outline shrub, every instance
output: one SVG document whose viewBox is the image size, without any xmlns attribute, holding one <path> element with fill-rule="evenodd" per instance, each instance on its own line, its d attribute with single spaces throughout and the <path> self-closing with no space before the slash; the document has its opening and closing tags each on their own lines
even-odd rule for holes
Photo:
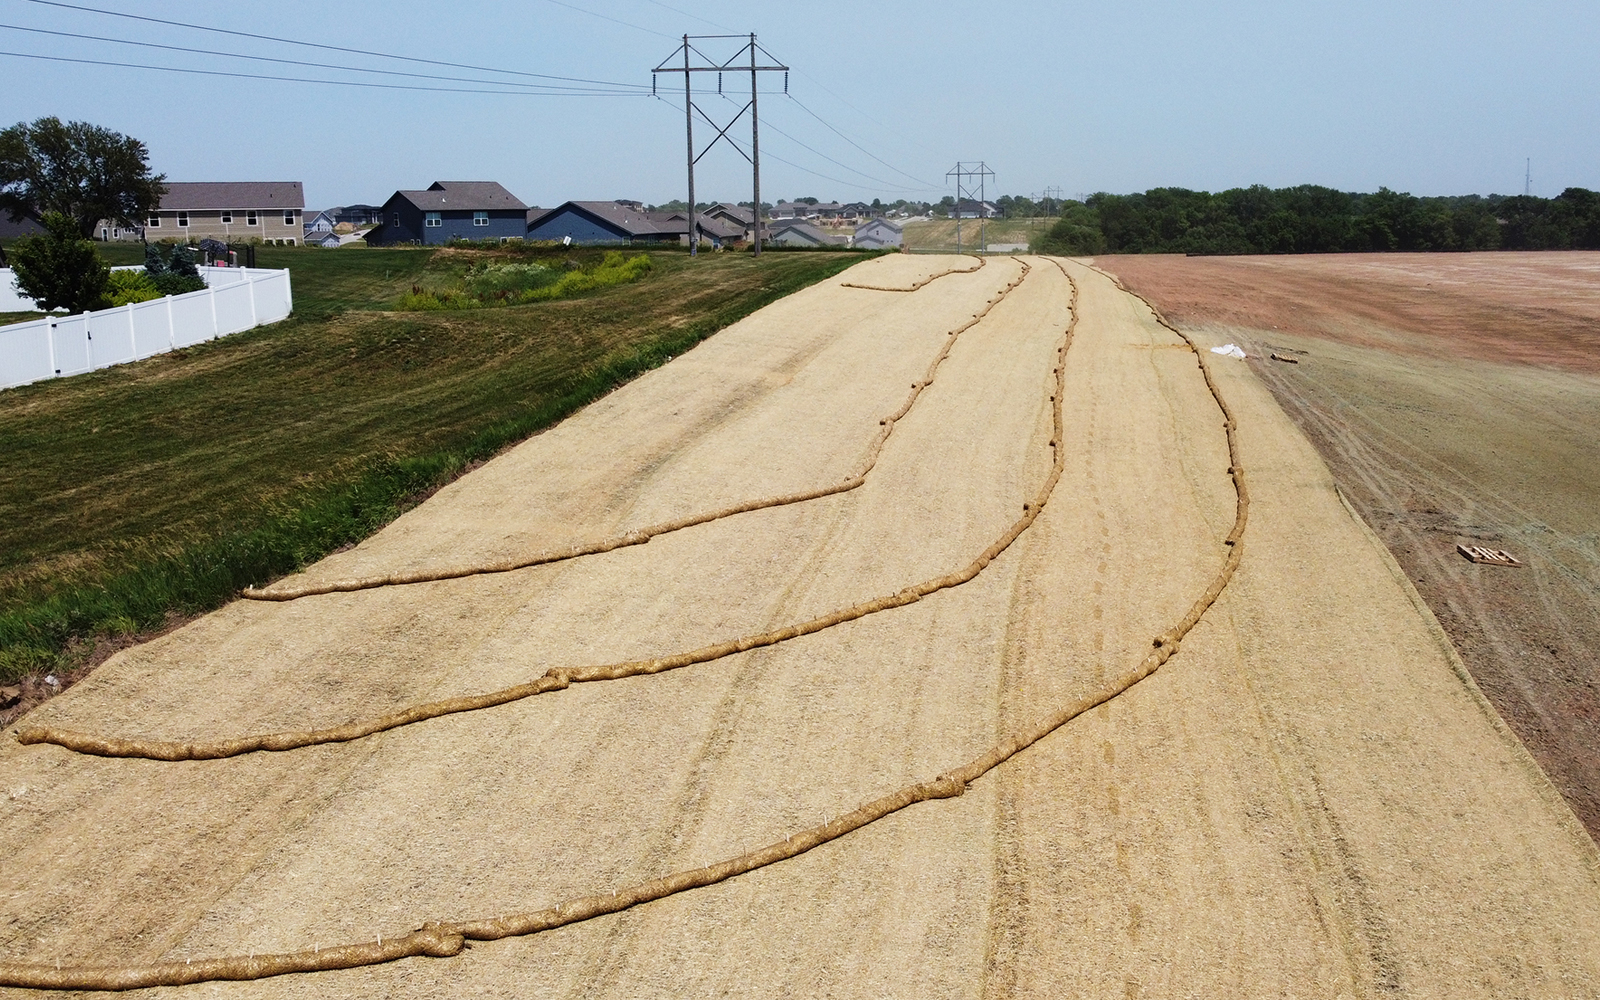
<svg viewBox="0 0 1600 1000">
<path fill-rule="evenodd" d="M 92 243 L 80 235 L 78 224 L 68 215 L 52 212 L 43 216 L 46 233 L 16 241 L 10 254 L 18 289 L 37 303 L 42 310 L 66 309 L 71 312 L 84 312 L 98 307 L 102 303 L 110 273 Z"/>
<path fill-rule="evenodd" d="M 459 287 L 454 289 L 426 289 L 416 284 L 396 305 L 400 311 L 420 311 L 470 309 L 546 301 L 639 280 L 651 271 L 653 265 L 647 253 L 628 257 L 619 251 L 606 252 L 601 262 L 589 268 L 575 267 L 576 261 L 567 261 L 568 270 L 562 271 L 535 263 L 477 263 L 469 267 Z"/>
<path fill-rule="evenodd" d="M 196 276 L 189 276 L 173 272 L 169 272 L 150 280 L 162 295 L 175 295 L 203 289 L 207 287 L 203 279 Z"/>
<path fill-rule="evenodd" d="M 164 294 L 146 272 L 135 270 L 118 270 L 110 272 L 106 294 L 110 306 L 118 306 L 157 299 Z"/>
</svg>

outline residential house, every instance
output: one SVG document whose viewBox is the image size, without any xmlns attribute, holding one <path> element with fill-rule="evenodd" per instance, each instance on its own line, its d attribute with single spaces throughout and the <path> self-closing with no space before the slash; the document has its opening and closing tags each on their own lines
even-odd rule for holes
<svg viewBox="0 0 1600 1000">
<path fill-rule="evenodd" d="M 721 203 L 701 214 L 702 219 L 711 218 L 728 224 L 740 227 L 743 231 L 742 239 L 746 241 L 752 240 L 755 221 L 755 213 L 751 208 L 729 203 Z"/>
<path fill-rule="evenodd" d="M 846 246 L 850 237 L 840 234 L 829 234 L 807 221 L 791 219 L 773 222 L 765 242 L 777 246 Z"/>
<path fill-rule="evenodd" d="M 498 183 L 490 181 L 439 181 L 422 190 L 398 190 L 388 199 L 382 209 L 380 224 L 366 234 L 367 243 L 374 246 L 404 244 L 438 245 L 457 240 L 494 240 L 523 239 L 526 233 L 528 207 Z"/>
<path fill-rule="evenodd" d="M 334 214 L 336 210 L 331 209 L 318 212 L 313 215 L 306 215 L 304 225 L 304 230 L 308 239 L 313 233 L 332 233 L 337 224 Z"/>
<path fill-rule="evenodd" d="M 702 245 L 708 243 L 716 248 L 746 239 L 747 231 L 743 224 L 729 221 L 706 212 L 697 213 L 696 221 Z M 647 213 L 661 231 L 673 233 L 682 245 L 688 245 L 689 215 L 687 211 L 664 213 Z"/>
<path fill-rule="evenodd" d="M 963 199 L 950 210 L 950 218 L 994 218 L 998 216 L 1000 210 L 993 204 L 986 201 L 978 201 L 970 199 Z"/>
<path fill-rule="evenodd" d="M 376 226 L 382 222 L 383 207 L 363 204 L 346 206 L 340 206 L 329 210 L 336 225 L 348 225 L 354 227 Z"/>
<path fill-rule="evenodd" d="M 872 219 L 855 229 L 852 246 L 863 249 L 899 248 L 903 246 L 903 235 L 901 227 L 881 217 Z"/>
<path fill-rule="evenodd" d="M 305 245 L 327 248 L 336 248 L 342 245 L 342 237 L 330 230 L 307 230 L 305 237 Z"/>
<path fill-rule="evenodd" d="M 561 241 L 588 245 L 647 243 L 688 243 L 688 212 L 647 212 L 640 210 L 638 202 L 620 201 L 569 201 L 528 221 L 527 239 Z M 698 218 L 701 242 L 718 247 L 744 238 L 744 227 L 701 212 Z"/>
<path fill-rule="evenodd" d="M 229 242 L 257 242 L 269 244 L 297 245 L 304 237 L 303 220 L 304 200 L 302 182 L 166 182 L 167 192 L 141 228 L 123 229 L 104 219 L 97 228 L 99 238 L 106 241 L 174 239 L 188 244 L 208 238 Z"/>
<path fill-rule="evenodd" d="M 678 239 L 675 233 L 663 231 L 635 202 L 613 201 L 569 201 L 527 221 L 526 238 L 532 240 L 568 241 L 584 245 L 674 242 Z"/>
<path fill-rule="evenodd" d="M 14 221 L 10 218 L 9 213 L 0 212 L 0 239 L 9 239 L 27 236 L 39 235 L 45 232 L 43 226 L 31 219 L 24 217 Z"/>
<path fill-rule="evenodd" d="M 773 221 L 780 221 L 813 218 L 817 215 L 811 205 L 803 202 L 796 203 L 780 201 L 774 205 L 770 216 Z"/>
</svg>

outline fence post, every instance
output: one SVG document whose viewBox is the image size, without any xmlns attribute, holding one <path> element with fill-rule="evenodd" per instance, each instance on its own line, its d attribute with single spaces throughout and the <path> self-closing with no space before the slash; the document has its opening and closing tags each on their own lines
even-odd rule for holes
<svg viewBox="0 0 1600 1000">
<path fill-rule="evenodd" d="M 60 370 L 57 366 L 56 355 L 54 348 L 54 340 L 55 320 L 53 316 L 47 316 L 48 321 L 45 330 L 47 338 L 49 360 L 51 369 L 54 375 L 60 375 Z"/>
<path fill-rule="evenodd" d="M 175 323 L 172 305 L 172 295 L 165 296 L 166 308 L 166 312 L 169 328 L 169 350 L 175 350 L 176 346 L 175 337 Z"/>
<path fill-rule="evenodd" d="M 258 315 L 256 303 L 255 280 L 247 271 L 244 276 L 247 283 L 247 289 L 251 307 L 252 321 L 251 328 L 258 326 Z"/>
<path fill-rule="evenodd" d="M 136 324 L 135 325 L 133 304 L 131 301 L 125 304 L 129 331 L 131 352 L 133 359 L 138 360 L 139 359 Z"/>
<path fill-rule="evenodd" d="M 207 289 L 213 325 L 213 337 L 209 339 L 215 339 L 219 334 L 220 327 L 217 316 L 217 311 L 215 301 L 216 293 L 214 288 L 208 285 Z"/>
<path fill-rule="evenodd" d="M 87 370 L 92 371 L 96 368 L 94 361 L 93 354 L 92 332 L 89 319 L 90 314 L 86 312 L 82 314 L 83 320 L 83 330 L 85 339 L 86 351 Z"/>
</svg>

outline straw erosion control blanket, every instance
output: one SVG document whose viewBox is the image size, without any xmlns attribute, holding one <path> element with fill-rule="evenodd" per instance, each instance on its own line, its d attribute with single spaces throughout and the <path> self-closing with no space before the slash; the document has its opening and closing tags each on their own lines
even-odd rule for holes
<svg viewBox="0 0 1600 1000">
<path fill-rule="evenodd" d="M 1430 996 L 1600 995 L 1600 865 L 1593 842 L 1478 693 L 1384 548 L 1341 503 L 1324 466 L 1244 365 L 1186 340 L 1106 276 L 1072 261 L 889 256 L 778 302 L 456 482 L 367 542 L 112 661 L 22 721 L 27 740 L 0 744 L 0 981 L 15 987 L 148 988 L 150 995 L 259 996 Z"/>
</svg>

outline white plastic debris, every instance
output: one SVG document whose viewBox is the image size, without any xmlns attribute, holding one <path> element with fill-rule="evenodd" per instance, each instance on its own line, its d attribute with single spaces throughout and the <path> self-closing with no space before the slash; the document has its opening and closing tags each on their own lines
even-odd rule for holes
<svg viewBox="0 0 1600 1000">
<path fill-rule="evenodd" d="M 1218 347 L 1214 347 L 1210 349 L 1212 353 L 1232 357 L 1238 359 L 1245 359 L 1247 356 L 1245 352 L 1236 345 L 1231 343 Z"/>
</svg>

